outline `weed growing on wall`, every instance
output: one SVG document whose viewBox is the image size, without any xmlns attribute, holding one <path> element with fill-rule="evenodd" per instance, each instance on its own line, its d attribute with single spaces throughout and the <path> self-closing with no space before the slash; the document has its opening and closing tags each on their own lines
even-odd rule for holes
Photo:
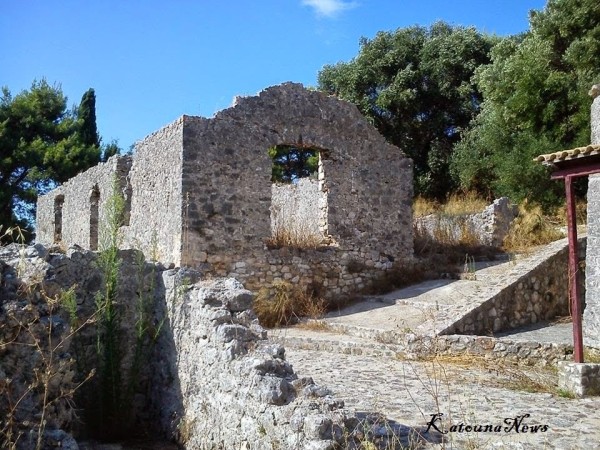
<svg viewBox="0 0 600 450">
<path fill-rule="evenodd" d="M 121 235 L 121 228 L 123 224 L 125 201 L 115 178 L 111 195 L 106 201 L 100 229 L 100 250 L 98 258 L 98 266 L 103 276 L 103 286 L 96 296 L 96 309 L 99 315 L 97 327 L 97 353 L 100 377 L 101 397 L 96 419 L 99 433 L 102 438 L 117 437 L 130 434 L 133 423 L 133 400 L 140 383 L 142 369 L 148 361 L 152 348 L 162 328 L 163 322 L 154 325 L 152 316 L 156 276 L 156 270 L 153 264 L 149 274 L 143 252 L 136 253 L 137 281 L 136 298 L 131 300 L 135 307 L 135 319 L 132 336 L 127 336 L 123 333 L 124 305 L 120 304 L 119 293 L 122 282 L 120 275 L 122 268 L 122 261 L 120 257 Z M 132 337 L 130 354 L 125 348 L 124 341 Z"/>
<path fill-rule="evenodd" d="M 94 370 L 77 378 L 74 369 L 77 362 L 71 357 L 74 337 L 85 327 L 93 323 L 95 316 L 82 320 L 77 316 L 77 303 L 74 288 L 49 295 L 40 283 L 19 283 L 14 303 L 8 298 L 3 299 L 4 307 L 0 312 L 0 406 L 0 447 L 8 449 L 27 448 L 46 449 L 45 432 L 47 428 L 58 428 L 69 426 L 75 418 L 73 399 L 75 392 L 94 376 Z M 20 279 L 22 268 L 27 264 L 23 253 L 22 260 L 16 267 L 16 280 Z M 4 236 L 20 236 L 20 230 L 5 230 Z M 63 319 L 64 311 L 68 317 L 69 327 Z"/>
<path fill-rule="evenodd" d="M 120 323 L 121 319 L 117 301 L 119 274 L 121 263 L 119 256 L 120 234 L 119 229 L 123 222 L 124 200 L 118 189 L 118 184 L 114 179 L 112 192 L 105 205 L 105 212 L 100 230 L 100 252 L 98 258 L 98 266 L 103 276 L 103 286 L 96 296 L 95 303 L 98 314 L 97 335 L 97 349 L 101 387 L 100 412 L 99 417 L 101 421 L 100 429 L 107 427 L 114 430 L 119 422 L 118 418 L 123 408 L 121 366 L 122 355 L 120 348 Z"/>
</svg>

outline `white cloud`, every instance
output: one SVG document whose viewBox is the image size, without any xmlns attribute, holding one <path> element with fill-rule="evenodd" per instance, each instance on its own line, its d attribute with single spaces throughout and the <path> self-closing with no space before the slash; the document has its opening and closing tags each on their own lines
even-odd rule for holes
<svg viewBox="0 0 600 450">
<path fill-rule="evenodd" d="M 353 8 L 357 6 L 357 2 L 350 2 L 343 0 L 302 0 L 303 5 L 312 7 L 318 15 L 328 17 L 335 17 L 339 13 L 345 10 Z"/>
</svg>

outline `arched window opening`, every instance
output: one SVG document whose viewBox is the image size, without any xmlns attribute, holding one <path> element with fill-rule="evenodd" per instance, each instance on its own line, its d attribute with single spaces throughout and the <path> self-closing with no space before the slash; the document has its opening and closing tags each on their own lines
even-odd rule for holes
<svg viewBox="0 0 600 450">
<path fill-rule="evenodd" d="M 95 185 L 91 192 L 90 197 L 90 250 L 97 251 L 98 249 L 99 207 L 100 199 L 100 193 L 97 185 Z"/>
<path fill-rule="evenodd" d="M 54 243 L 58 243 L 62 242 L 62 214 L 64 202 L 64 195 L 57 195 L 54 200 Z"/>
</svg>

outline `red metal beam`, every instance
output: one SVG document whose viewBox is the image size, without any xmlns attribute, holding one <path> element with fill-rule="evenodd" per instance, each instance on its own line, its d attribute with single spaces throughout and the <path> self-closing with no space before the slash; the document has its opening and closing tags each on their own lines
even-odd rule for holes
<svg viewBox="0 0 600 450">
<path fill-rule="evenodd" d="M 593 163 L 595 164 L 590 164 L 561 169 L 559 165 L 556 166 L 558 170 L 554 171 L 551 175 L 551 179 L 560 179 L 570 177 L 578 177 L 600 173 L 600 163 Z"/>
<path fill-rule="evenodd" d="M 569 252 L 568 270 L 569 278 L 569 291 L 573 328 L 574 350 L 574 359 L 576 363 L 584 363 L 583 350 L 582 321 L 581 310 L 579 276 L 579 260 L 578 256 L 576 215 L 574 190 L 572 185 L 575 175 L 565 176 L 565 182 L 567 206 L 567 221 Z"/>
</svg>

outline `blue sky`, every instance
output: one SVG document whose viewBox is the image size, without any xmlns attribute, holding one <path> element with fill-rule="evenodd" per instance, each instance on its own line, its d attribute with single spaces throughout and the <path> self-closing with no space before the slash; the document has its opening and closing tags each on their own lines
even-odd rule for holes
<svg viewBox="0 0 600 450">
<path fill-rule="evenodd" d="M 317 73 L 324 65 L 349 60 L 357 54 L 360 37 L 372 38 L 379 30 L 391 30 L 417 24 L 427 26 L 440 19 L 455 25 L 473 26 L 482 31 L 503 36 L 528 30 L 528 10 L 544 8 L 545 0 L 207 0 L 3 0 L 0 19 L 0 86 L 6 86 L 15 94 L 30 87 L 32 80 L 44 78 L 51 83 L 59 83 L 69 100 L 69 106 L 79 103 L 83 93 L 92 86 L 96 92 L 98 129 L 105 143 L 115 138 L 124 149 L 183 114 L 209 116 L 230 105 L 235 95 L 253 95 L 268 86 L 287 81 L 300 82 L 308 86 L 316 85 Z"/>
</svg>

